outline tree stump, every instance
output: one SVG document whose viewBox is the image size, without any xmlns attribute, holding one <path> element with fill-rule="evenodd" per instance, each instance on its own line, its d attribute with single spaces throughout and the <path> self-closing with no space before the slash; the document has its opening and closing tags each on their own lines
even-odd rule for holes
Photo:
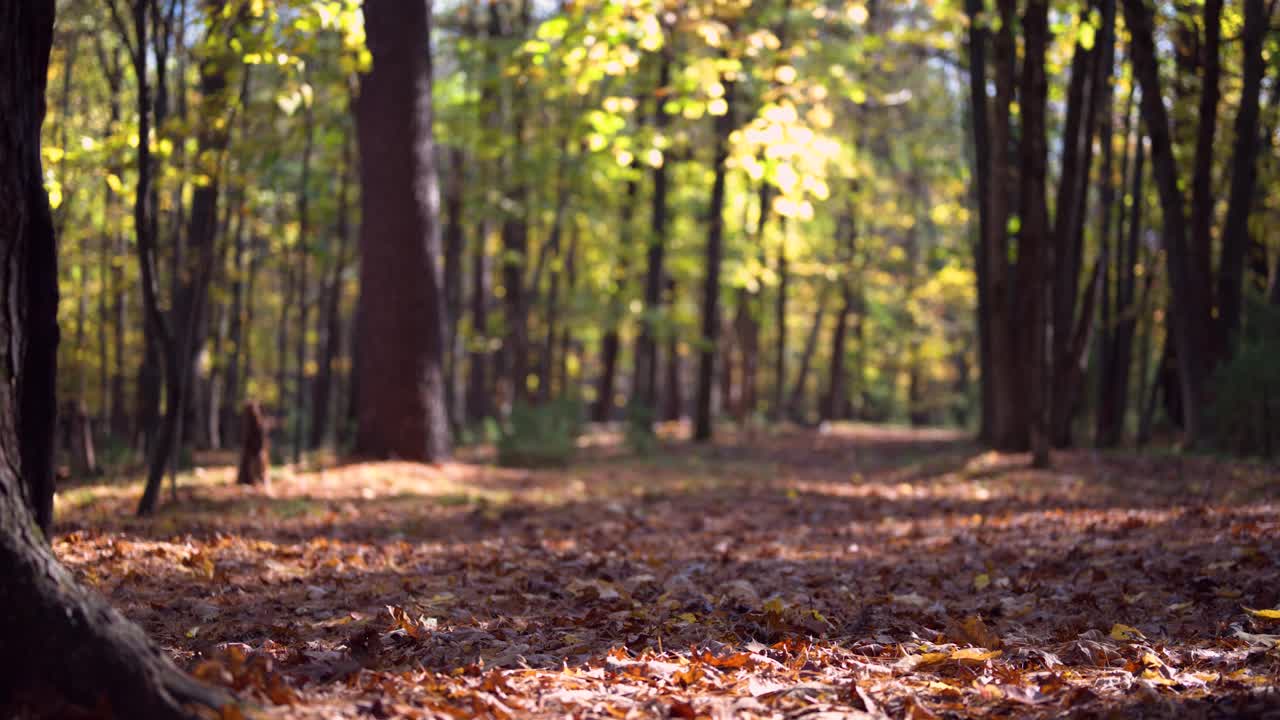
<svg viewBox="0 0 1280 720">
<path fill-rule="evenodd" d="M 255 402 L 249 402 L 244 405 L 242 424 L 242 437 L 241 454 L 237 478 L 238 484 L 255 485 L 264 485 L 268 483 L 269 450 L 266 424 L 260 406 Z"/>
</svg>

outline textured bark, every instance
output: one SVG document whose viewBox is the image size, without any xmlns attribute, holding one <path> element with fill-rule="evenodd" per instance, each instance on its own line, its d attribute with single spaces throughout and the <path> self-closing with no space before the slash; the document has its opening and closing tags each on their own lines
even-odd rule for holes
<svg viewBox="0 0 1280 720">
<path fill-rule="evenodd" d="M 51 487 L 54 391 L 53 380 L 57 345 L 55 244 L 40 160 L 40 126 L 43 121 L 45 80 L 53 28 L 54 2 L 41 0 L 0 5 L 0 114 L 6 121 L 0 137 L 0 256 L 0 285 L 4 311 L 0 315 L 0 361 L 8 370 L 8 381 L 0 385 L 0 566 L 5 567 L 5 582 L 0 584 L 0 644 L 21 651 L 21 662 L 8 662 L 0 679 L 0 715 L 24 715 L 22 704 L 39 711 L 61 706 L 72 716 L 72 705 L 114 718 L 185 718 L 194 716 L 181 705 L 189 700 L 216 707 L 227 700 L 180 673 L 142 633 L 95 595 L 83 590 L 57 561 L 39 527 L 47 518 Z"/>
<path fill-rule="evenodd" d="M 1235 333 L 1240 327 L 1246 255 L 1251 244 L 1248 224 L 1256 187 L 1260 87 L 1265 68 L 1262 50 L 1269 18 L 1264 0 L 1244 0 L 1243 69 L 1243 84 L 1235 124 L 1232 173 L 1228 206 L 1224 229 L 1218 280 L 1219 315 L 1216 348 L 1221 358 L 1229 357 Z"/>
<path fill-rule="evenodd" d="M 242 428 L 241 449 L 237 475 L 237 483 L 245 485 L 264 485 L 268 483 L 268 469 L 270 464 L 267 425 L 260 407 L 257 402 L 248 402 L 243 407 L 241 424 Z"/>
<path fill-rule="evenodd" d="M 708 233 L 705 260 L 705 273 L 702 301 L 701 341 L 695 413 L 694 439 L 699 442 L 710 442 L 713 430 L 712 400 L 720 323 L 720 275 L 723 252 L 723 214 L 725 205 L 727 162 L 729 150 L 729 136 L 733 128 L 734 98 L 735 82 L 722 78 L 727 106 L 726 112 L 714 120 L 715 151 L 714 158 L 714 178 L 709 206 Z"/>
<path fill-rule="evenodd" d="M 1142 89 L 1142 114 L 1151 142 L 1153 173 L 1161 203 L 1163 218 L 1163 237 L 1171 299 L 1169 317 L 1173 346 L 1177 347 L 1176 357 L 1184 424 L 1184 444 L 1193 448 L 1200 439 L 1207 366 L 1205 359 L 1207 303 L 1193 277 L 1192 258 L 1188 245 L 1183 193 L 1179 187 L 1177 167 L 1173 152 L 1169 118 L 1163 102 L 1150 11 L 1143 0 L 1124 0 L 1125 20 L 1132 36 L 1131 59 L 1136 77 Z"/>
<path fill-rule="evenodd" d="M 431 60 L 428 52 L 430 1 L 367 0 L 363 8 L 373 67 L 362 79 L 357 115 L 362 193 L 360 346 L 366 350 L 361 354 L 357 452 L 364 456 L 426 461 L 444 460 L 451 451 L 443 384 L 444 302 L 439 254 L 438 193 L 432 135 Z"/>
</svg>

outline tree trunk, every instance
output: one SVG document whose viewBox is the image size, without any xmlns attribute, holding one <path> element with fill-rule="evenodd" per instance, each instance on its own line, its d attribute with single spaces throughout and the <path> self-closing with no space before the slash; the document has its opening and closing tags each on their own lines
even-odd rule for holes
<svg viewBox="0 0 1280 720">
<path fill-rule="evenodd" d="M 718 336 L 720 329 L 720 275 L 723 252 L 723 215 L 725 202 L 727 165 L 729 149 L 729 136 L 734 126 L 734 110 L 733 103 L 735 82 L 722 77 L 721 81 L 725 89 L 724 98 L 727 106 L 725 113 L 715 118 L 714 127 L 715 136 L 714 177 L 709 207 L 708 234 L 705 259 L 705 276 L 702 301 L 702 331 L 695 412 L 694 439 L 699 442 L 710 442 L 713 430 L 712 401 Z"/>
<path fill-rule="evenodd" d="M 1020 357 L 1025 359 L 1022 371 L 1022 388 L 1027 408 L 1034 467 L 1047 467 L 1049 460 L 1048 412 L 1047 341 L 1050 307 L 1050 283 L 1045 281 L 1052 277 L 1050 231 L 1046 198 L 1047 154 L 1046 124 L 1047 82 L 1044 59 L 1050 33 L 1048 25 L 1048 0 L 1029 0 L 1023 20 L 1025 55 L 1021 84 L 1022 134 L 1020 148 L 1022 194 L 1020 216 L 1022 221 L 1017 260 L 1018 306 L 1026 323 L 1019 337 Z"/>
<path fill-rule="evenodd" d="M 1008 222 L 1011 209 L 1022 191 L 1012 161 L 1011 105 L 1014 94 L 1017 56 L 1014 29 L 1017 23 L 1015 0 L 997 0 L 1001 22 L 993 42 L 993 60 L 996 90 L 991 115 L 991 140 L 990 144 L 991 182 L 988 198 L 988 236 L 983 243 L 987 277 L 989 322 L 991 328 L 992 440 L 997 449 L 1008 451 L 1026 450 L 1029 443 L 1027 408 L 1020 381 L 1020 366 L 1014 314 L 1012 272 L 1009 260 Z"/>
<path fill-rule="evenodd" d="M 973 139 L 975 203 L 978 211 L 978 237 L 974 247 L 974 261 L 977 283 L 977 324 L 979 340 L 980 393 L 981 417 L 979 432 L 979 442 L 990 443 L 994 438 L 994 400 L 992 350 L 990 268 L 987 258 L 987 244 L 990 240 L 991 207 L 988 201 L 991 190 L 991 144 L 987 89 L 986 51 L 988 33 L 980 18 L 985 8 L 984 0 L 965 0 L 965 10 L 969 23 L 967 43 L 970 105 L 969 110 Z M 833 339 L 833 358 L 827 397 L 822 413 L 824 421 L 834 419 L 837 393 L 842 392 L 844 335 L 848 312 L 848 284 L 842 292 L 845 299 Z"/>
<path fill-rule="evenodd" d="M 1222 0 L 1204 0 L 1203 19 L 1204 32 L 1198 70 L 1200 93 L 1196 122 L 1196 138 L 1191 185 L 1190 235 L 1189 242 L 1190 260 L 1188 267 L 1196 295 L 1203 300 L 1206 328 L 1212 323 L 1209 313 L 1212 303 L 1212 230 L 1216 200 L 1213 183 L 1218 106 L 1221 94 L 1219 83 L 1221 72 L 1220 56 Z M 1210 369 L 1218 353 L 1215 348 L 1204 348 L 1206 370 Z M 1252 101 L 1257 102 L 1256 89 Z M 1213 339 L 1207 332 L 1206 339 Z"/>
<path fill-rule="evenodd" d="M 374 69 L 362 78 L 357 114 L 362 192 L 360 346 L 365 349 L 360 361 L 359 424 L 356 451 L 365 456 L 426 461 L 446 460 L 451 450 L 443 383 L 444 323 L 445 312 L 439 255 L 438 196 L 432 132 L 432 67 L 429 49 L 430 1 L 418 0 L 408 3 L 390 0 L 367 0 L 362 10 Z"/>
<path fill-rule="evenodd" d="M 294 420 L 292 444 L 294 463 L 300 463 L 306 436 L 307 403 L 308 327 L 309 310 L 312 302 L 309 296 L 309 265 L 311 257 L 310 244 L 312 243 L 309 198 L 311 163 L 314 146 L 314 108 L 308 103 L 303 110 L 304 140 L 297 203 L 297 211 L 299 224 L 297 269 L 298 273 L 298 334 L 295 354 L 294 405 L 291 410 Z"/>
<path fill-rule="evenodd" d="M 1184 202 L 1173 152 L 1168 113 L 1164 105 L 1156 58 L 1151 16 L 1144 0 L 1124 0 L 1125 20 L 1132 36 L 1131 55 L 1135 76 L 1142 88 L 1142 113 L 1151 142 L 1153 173 L 1161 203 L 1164 227 L 1163 236 L 1172 306 L 1168 315 L 1171 326 L 1173 343 L 1177 348 L 1178 373 L 1184 419 L 1184 445 L 1194 447 L 1201 438 L 1204 391 L 1207 378 L 1207 365 L 1205 361 L 1207 304 L 1193 276 L 1192 257 L 1188 245 Z"/>
<path fill-rule="evenodd" d="M 633 402 L 651 411 L 657 408 L 658 347 L 657 326 L 662 310 L 665 254 L 668 219 L 668 171 L 665 157 L 651 172 L 653 182 L 649 241 L 648 245 L 641 328 L 636 348 Z M 672 58 L 670 49 L 664 48 L 659 57 L 658 77 L 653 100 L 653 119 L 655 134 L 664 135 L 669 124 L 669 116 L 664 108 L 671 81 Z"/>
<path fill-rule="evenodd" d="M 1102 390 L 1097 411 L 1097 427 L 1095 443 L 1100 447 L 1114 447 L 1122 439 L 1125 416 L 1127 414 L 1132 343 L 1137 323 L 1138 306 L 1134 305 L 1135 269 L 1138 258 L 1142 220 L 1144 169 L 1145 152 L 1142 133 L 1140 125 L 1136 136 L 1130 212 L 1127 240 L 1118 249 L 1115 308 L 1116 321 L 1112 340 L 1104 350 L 1108 353 L 1102 365 Z M 1148 284 L 1155 274 L 1149 271 L 1146 276 Z"/>
<path fill-rule="evenodd" d="M 450 148 L 446 154 L 449 165 L 449 181 L 445 199 L 445 210 L 446 222 L 443 234 L 444 252 L 443 282 L 446 311 L 445 352 L 445 398 L 451 427 L 458 428 L 465 422 L 458 392 L 460 371 L 461 351 L 459 325 L 463 309 L 462 260 L 465 247 L 464 218 L 465 158 L 462 149 Z"/>
<path fill-rule="evenodd" d="M 1265 69 L 1262 49 L 1269 19 L 1264 0 L 1244 0 L 1243 63 L 1243 84 L 1235 124 L 1232 174 L 1228 207 L 1224 229 L 1218 280 L 1219 317 L 1216 347 L 1221 358 L 1229 358 L 1236 331 L 1240 328 L 1244 280 L 1244 267 L 1246 254 L 1251 244 L 1248 223 L 1256 186 L 1259 104 L 1262 77 Z"/>
<path fill-rule="evenodd" d="M 7 131 L 0 138 L 0 250 L 9 261 L 0 266 L 5 322 L 0 323 L 0 351 L 10 379 L 0 387 L 0 515 L 0 566 L 6 567 L 6 580 L 0 586 L 0 640 L 6 648 L 22 648 L 22 662 L 10 663 L 0 682 L 0 697 L 19 704 L 0 710 L 22 716 L 22 704 L 46 711 L 60 701 L 116 717 L 189 718 L 195 715 L 181 706 L 187 701 L 218 708 L 228 699 L 185 676 L 135 627 L 96 596 L 84 590 L 56 560 L 41 529 L 48 529 L 52 498 L 52 443 L 54 431 L 54 377 L 58 339 L 55 242 L 40 160 L 40 127 L 43 119 L 45 82 L 54 20 L 54 2 L 41 0 L 4 4 L 0 12 L 0 98 Z"/>
<path fill-rule="evenodd" d="M 827 296 L 831 286 L 825 282 L 819 294 L 817 308 L 803 348 L 799 367 L 787 401 L 787 416 L 798 422 L 804 422 L 804 397 L 813 360 L 816 351 L 827 304 Z"/>
<path fill-rule="evenodd" d="M 313 386 L 312 409 L 313 417 L 310 442 L 312 448 L 320 447 L 329 437 L 330 420 L 332 413 L 333 362 L 341 354 L 342 337 L 341 311 L 343 292 L 343 275 L 346 269 L 350 240 L 350 189 L 353 161 L 353 149 L 349 135 L 343 144 L 342 160 L 335 232 L 338 237 L 338 246 L 331 274 L 327 281 L 323 312 L 324 334 L 324 348 L 319 359 L 316 381 Z"/>
</svg>

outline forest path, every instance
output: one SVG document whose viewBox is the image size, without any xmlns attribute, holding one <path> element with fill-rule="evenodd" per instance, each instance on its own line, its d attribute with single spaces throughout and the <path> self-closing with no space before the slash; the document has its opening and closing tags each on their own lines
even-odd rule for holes
<svg viewBox="0 0 1280 720">
<path fill-rule="evenodd" d="M 184 480 L 180 501 L 146 522 L 131 517 L 135 483 L 81 485 L 60 494 L 55 549 L 66 562 L 200 676 L 244 690 L 254 714 L 272 718 L 441 717 L 857 717 L 1150 716 L 1263 717 L 1280 703 L 1280 621 L 1246 611 L 1280 607 L 1280 472 L 1259 465 L 1180 457 L 1082 451 L 1058 455 L 1052 472 L 1027 471 L 1025 457 L 981 452 L 957 434 L 939 431 L 841 425 L 821 431 L 797 430 L 727 438 L 709 449 L 673 441 L 648 458 L 631 456 L 607 432 L 590 435 L 578 461 L 566 469 L 526 471 L 463 463 L 434 467 L 399 463 L 352 464 L 298 472 L 278 470 L 270 488 L 237 487 L 230 468 L 207 468 Z"/>
</svg>

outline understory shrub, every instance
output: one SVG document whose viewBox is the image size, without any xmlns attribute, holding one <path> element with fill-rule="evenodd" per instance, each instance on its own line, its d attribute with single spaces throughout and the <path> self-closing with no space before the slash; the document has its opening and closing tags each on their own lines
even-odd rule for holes
<svg viewBox="0 0 1280 720">
<path fill-rule="evenodd" d="M 513 467 L 558 467 L 568 465 L 576 450 L 576 442 L 582 428 L 582 404 L 575 398 L 560 398 L 538 405 L 515 403 L 509 417 L 502 427 L 496 445 L 499 465 Z"/>
<path fill-rule="evenodd" d="M 1213 385 L 1213 402 L 1210 410 L 1211 432 L 1220 450 L 1238 454 L 1271 456 L 1280 451 L 1280 308 L 1268 304 L 1256 297 L 1249 297 L 1245 319 L 1233 357 L 1215 373 Z"/>
</svg>

